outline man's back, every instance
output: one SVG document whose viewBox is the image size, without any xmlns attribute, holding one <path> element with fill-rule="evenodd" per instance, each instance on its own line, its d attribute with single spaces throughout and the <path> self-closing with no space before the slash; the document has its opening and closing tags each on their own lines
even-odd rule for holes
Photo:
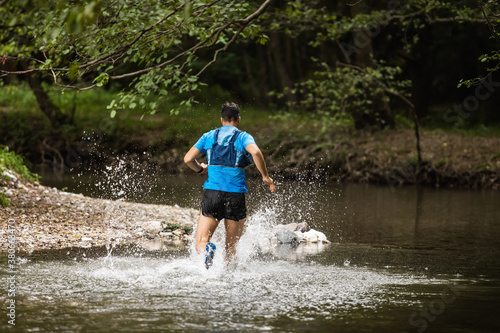
<svg viewBox="0 0 500 333">
<path fill-rule="evenodd" d="M 211 160 L 211 154 L 215 141 L 216 134 L 217 136 L 217 145 L 226 147 L 230 144 L 230 140 L 238 129 L 233 126 L 228 125 L 220 127 L 218 130 L 213 130 L 204 134 L 194 146 L 203 154 L 207 154 L 208 162 L 208 178 L 204 185 L 204 189 L 218 190 L 228 192 L 245 193 L 247 192 L 244 168 L 240 168 L 235 165 L 232 167 L 221 165 L 214 165 Z M 241 132 L 237 137 L 234 143 L 234 147 L 236 160 L 241 160 L 242 156 L 248 153 L 245 148 L 248 144 L 255 144 L 255 141 L 251 135 L 245 132 Z"/>
</svg>

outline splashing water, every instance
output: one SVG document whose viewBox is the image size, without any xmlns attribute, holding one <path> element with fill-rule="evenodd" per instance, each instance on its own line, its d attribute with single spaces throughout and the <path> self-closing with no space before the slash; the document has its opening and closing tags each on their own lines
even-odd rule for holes
<svg viewBox="0 0 500 333">
<path fill-rule="evenodd" d="M 77 329 L 91 325 L 107 325 L 111 322 L 134 331 L 171 330 L 199 330 L 212 329 L 229 331 L 238 329 L 255 330 L 265 330 L 282 326 L 281 318 L 297 322 L 321 320 L 334 322 L 354 312 L 366 315 L 388 306 L 399 304 L 415 306 L 417 302 L 413 300 L 411 286 L 415 284 L 438 284 L 442 281 L 407 275 L 393 274 L 361 268 L 321 265 L 310 262 L 298 262 L 279 260 L 264 260 L 258 257 L 249 260 L 250 255 L 240 253 L 240 263 L 235 269 L 227 270 L 220 260 L 208 272 L 197 255 L 186 253 L 182 255 L 157 258 L 134 256 L 88 259 L 81 258 L 76 261 L 42 261 L 24 263 L 20 278 L 23 282 L 19 293 L 25 308 L 21 309 L 25 313 L 44 311 L 65 316 L 62 321 L 56 316 L 29 316 L 23 327 L 42 327 L 49 330 L 57 330 L 70 326 Z"/>
<path fill-rule="evenodd" d="M 100 196 L 115 200 L 128 200 L 132 199 L 142 201 L 150 195 L 156 181 L 159 176 L 157 172 L 153 167 L 149 167 L 138 161 L 130 158 L 118 157 L 99 171 L 101 174 L 96 176 L 100 180 L 95 183 L 97 194 L 98 192 Z"/>
</svg>

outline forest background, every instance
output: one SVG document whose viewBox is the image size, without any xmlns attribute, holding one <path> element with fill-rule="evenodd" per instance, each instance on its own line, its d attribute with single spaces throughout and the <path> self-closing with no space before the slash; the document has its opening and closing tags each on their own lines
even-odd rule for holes
<svg viewBox="0 0 500 333">
<path fill-rule="evenodd" d="M 219 125 L 219 109 L 224 101 L 236 101 L 242 108 L 241 128 L 253 134 L 266 156 L 274 176 L 322 178 L 391 185 L 405 184 L 500 189 L 500 74 L 500 36 L 499 32 L 500 6 L 496 1 L 422 1 L 321 0 L 301 1 L 154 1 L 108 0 L 96 1 L 16 0 L 0 2 L 0 144 L 22 155 L 33 164 L 50 167 L 57 175 L 97 167 L 117 156 L 170 172 L 185 172 L 181 157 L 202 133 Z"/>
</svg>

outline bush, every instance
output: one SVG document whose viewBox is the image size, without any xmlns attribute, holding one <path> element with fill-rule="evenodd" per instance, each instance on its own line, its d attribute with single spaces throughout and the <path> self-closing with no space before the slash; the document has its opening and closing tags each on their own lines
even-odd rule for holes
<svg viewBox="0 0 500 333">
<path fill-rule="evenodd" d="M 11 203 L 9 199 L 5 194 L 6 193 L 0 193 L 0 206 L 3 207 L 10 207 L 11 205 Z"/>
<path fill-rule="evenodd" d="M 12 151 L 9 151 L 9 148 L 0 146 L 0 173 L 6 170 L 10 170 L 20 175 L 24 179 L 28 181 L 35 182 L 39 181 L 39 177 L 37 174 L 33 173 L 28 169 L 27 164 L 21 156 Z"/>
</svg>

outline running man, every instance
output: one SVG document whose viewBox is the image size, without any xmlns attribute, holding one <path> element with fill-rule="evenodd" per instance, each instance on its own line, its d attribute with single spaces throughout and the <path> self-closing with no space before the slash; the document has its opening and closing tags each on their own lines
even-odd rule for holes
<svg viewBox="0 0 500 333">
<path fill-rule="evenodd" d="M 184 162 L 196 173 L 204 174 L 208 172 L 208 178 L 203 187 L 205 191 L 195 236 L 195 246 L 198 253 L 205 251 L 205 264 L 207 269 L 211 267 L 215 249 L 215 245 L 210 240 L 220 221 L 224 219 L 226 235 L 225 246 L 225 255 L 226 263 L 232 262 L 236 254 L 236 246 L 242 234 L 246 216 L 245 192 L 247 193 L 245 172 L 244 168 L 253 162 L 261 174 L 263 182 L 269 186 L 271 192 L 275 192 L 275 186 L 268 174 L 263 154 L 255 142 L 254 138 L 249 134 L 237 128 L 241 120 L 239 106 L 234 103 L 224 103 L 221 110 L 221 127 L 204 134 L 187 153 L 184 158 Z M 197 161 L 203 154 L 207 154 L 208 165 Z"/>
</svg>

